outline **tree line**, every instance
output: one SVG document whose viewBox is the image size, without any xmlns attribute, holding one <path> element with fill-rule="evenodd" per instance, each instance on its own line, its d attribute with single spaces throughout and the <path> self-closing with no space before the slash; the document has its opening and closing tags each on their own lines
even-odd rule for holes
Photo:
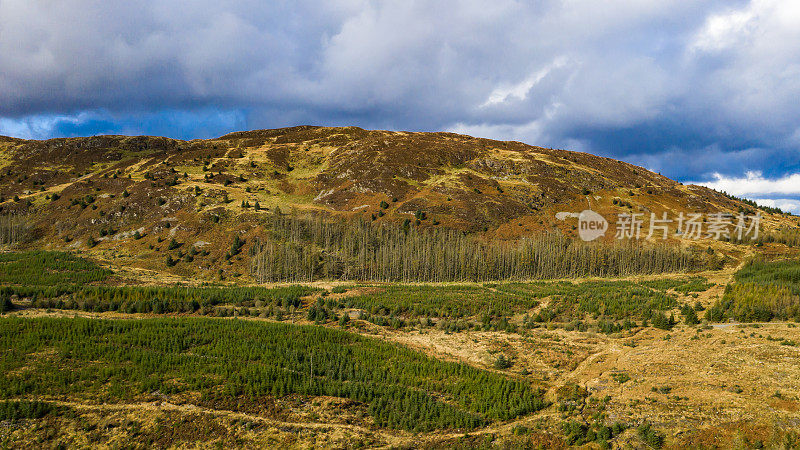
<svg viewBox="0 0 800 450">
<path fill-rule="evenodd" d="M 130 313 L 190 313 L 195 312 L 210 313 L 212 307 L 223 304 L 249 307 L 265 305 L 287 308 L 301 306 L 301 297 L 314 293 L 320 289 L 303 286 L 295 286 L 272 288 L 238 286 L 234 287 L 126 286 L 91 286 L 58 285 L 54 286 L 8 286 L 0 287 L 0 303 L 7 302 L 13 296 L 30 299 L 34 307 L 45 308 L 72 309 L 98 312 L 115 311 Z"/>
<path fill-rule="evenodd" d="M 704 262 L 702 257 L 682 248 L 666 245 L 655 245 L 583 243 L 552 232 L 510 243 L 490 243 L 456 230 L 444 229 L 421 230 L 409 225 L 376 225 L 366 221 L 328 221 L 319 216 L 284 215 L 277 211 L 264 217 L 267 235 L 251 247 L 251 272 L 258 282 L 308 282 L 321 279 L 339 280 L 410 281 L 434 282 L 544 279 L 591 276 L 612 277 L 644 273 L 682 272 L 701 267 Z"/>
</svg>

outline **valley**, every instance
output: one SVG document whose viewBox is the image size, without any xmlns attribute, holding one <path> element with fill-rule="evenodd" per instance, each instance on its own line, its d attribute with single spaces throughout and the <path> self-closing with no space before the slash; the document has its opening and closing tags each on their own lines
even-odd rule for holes
<svg viewBox="0 0 800 450">
<path fill-rule="evenodd" d="M 8 447 L 88 447 L 499 448 L 583 446 L 589 448 L 796 447 L 800 417 L 800 218 L 699 186 L 687 186 L 636 166 L 596 156 L 452 134 L 369 131 L 356 128 L 297 127 L 236 133 L 209 140 L 182 141 L 153 137 L 104 136 L 36 141 L 2 138 L 0 168 L 0 344 L 0 443 Z M 720 213 L 761 217 L 758 238 L 691 239 L 681 234 L 624 241 L 614 238 L 614 216 L 640 213 L 645 231 L 657 215 Z M 582 242 L 575 221 L 557 219 L 557 212 L 590 209 L 610 219 L 610 231 L 595 242 Z"/>
</svg>

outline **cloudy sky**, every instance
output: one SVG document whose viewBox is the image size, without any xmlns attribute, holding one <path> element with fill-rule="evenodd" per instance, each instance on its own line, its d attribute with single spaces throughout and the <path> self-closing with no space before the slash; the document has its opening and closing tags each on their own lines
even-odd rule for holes
<svg viewBox="0 0 800 450">
<path fill-rule="evenodd" d="M 310 124 L 421 131 L 447 130 L 487 137 L 594 153 L 633 162 L 682 181 L 702 182 L 722 190 L 800 212 L 800 2 L 793 0 L 702 0 L 384 1 L 350 0 L 228 1 L 0 0 L 0 134 L 28 138 L 114 134 L 148 134 L 187 138 L 213 137 L 235 130 Z"/>
</svg>

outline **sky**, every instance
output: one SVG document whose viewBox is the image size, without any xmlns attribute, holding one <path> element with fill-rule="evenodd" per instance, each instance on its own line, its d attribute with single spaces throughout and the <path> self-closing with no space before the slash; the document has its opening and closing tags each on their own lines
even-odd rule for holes
<svg viewBox="0 0 800 450">
<path fill-rule="evenodd" d="M 232 1 L 0 0 L 0 135 L 39 139 L 102 134 L 159 135 L 185 139 L 215 137 L 232 131 L 308 124 L 419 131 L 451 131 L 484 137 L 587 152 L 629 161 L 683 182 L 695 182 L 800 214 L 800 2 L 789 0 L 656 0 L 428 1 L 310 0 Z"/>
</svg>

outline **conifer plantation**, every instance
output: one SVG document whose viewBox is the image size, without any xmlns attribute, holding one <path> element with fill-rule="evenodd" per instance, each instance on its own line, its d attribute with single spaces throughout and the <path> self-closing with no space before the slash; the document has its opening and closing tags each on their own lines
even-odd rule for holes
<svg viewBox="0 0 800 450">
<path fill-rule="evenodd" d="M 725 295 L 706 311 L 706 318 L 713 321 L 721 321 L 729 319 L 746 322 L 767 322 L 773 320 L 787 320 L 800 321 L 800 260 L 786 260 L 770 261 L 761 259 L 752 261 L 736 274 L 733 282 L 726 287 Z"/>
<path fill-rule="evenodd" d="M 2 318 L 0 322 L 0 344 L 6 351 L 1 361 L 0 397 L 79 395 L 84 398 L 107 402 L 145 400 L 154 390 L 170 396 L 199 391 L 204 405 L 224 398 L 238 399 L 243 403 L 256 405 L 266 397 L 293 394 L 343 397 L 365 403 L 378 426 L 419 431 L 442 429 L 470 429 L 498 420 L 509 420 L 545 407 L 542 394 L 528 384 L 463 364 L 439 361 L 415 351 L 345 332 L 318 327 L 215 319 L 150 319 L 144 320 L 32 319 Z M 35 356 L 46 349 L 49 356 L 40 359 Z"/>
</svg>

